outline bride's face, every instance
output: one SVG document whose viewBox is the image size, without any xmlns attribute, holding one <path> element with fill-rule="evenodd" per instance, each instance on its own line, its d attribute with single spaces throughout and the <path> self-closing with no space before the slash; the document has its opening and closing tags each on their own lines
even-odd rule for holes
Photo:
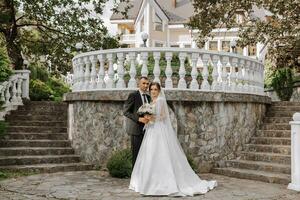
<svg viewBox="0 0 300 200">
<path fill-rule="evenodd" d="M 158 97 L 158 96 L 160 92 L 160 91 L 156 85 L 152 85 L 150 89 L 150 94 L 152 98 L 154 98 Z"/>
</svg>

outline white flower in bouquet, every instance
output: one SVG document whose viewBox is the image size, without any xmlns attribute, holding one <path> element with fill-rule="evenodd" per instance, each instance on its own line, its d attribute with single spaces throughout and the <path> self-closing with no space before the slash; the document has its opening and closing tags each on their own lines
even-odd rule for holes
<svg viewBox="0 0 300 200">
<path fill-rule="evenodd" d="M 138 109 L 137 114 L 141 116 L 148 115 L 154 115 L 155 113 L 155 111 L 154 106 L 147 103 L 145 104 L 144 104 Z"/>
</svg>

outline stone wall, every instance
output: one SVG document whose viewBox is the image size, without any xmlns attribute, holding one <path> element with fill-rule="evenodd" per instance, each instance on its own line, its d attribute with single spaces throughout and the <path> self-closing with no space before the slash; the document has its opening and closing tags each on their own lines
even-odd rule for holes
<svg viewBox="0 0 300 200">
<path fill-rule="evenodd" d="M 270 98 L 262 96 L 242 94 L 233 94 L 204 92 L 188 91 L 165 91 L 169 106 L 172 111 L 173 124 L 177 131 L 178 138 L 185 152 L 193 157 L 201 172 L 208 172 L 212 166 L 221 164 L 222 160 L 231 159 L 237 156 L 242 149 L 244 144 L 248 142 L 250 138 L 254 134 L 261 123 L 265 113 L 267 104 L 270 104 Z M 125 122 L 123 114 L 123 105 L 130 91 L 110 91 L 84 92 L 70 93 L 65 96 L 65 101 L 69 102 L 69 134 L 72 141 L 72 145 L 76 151 L 86 162 L 105 167 L 107 160 L 113 151 L 125 148 L 130 147 L 130 138 L 125 132 Z"/>
</svg>

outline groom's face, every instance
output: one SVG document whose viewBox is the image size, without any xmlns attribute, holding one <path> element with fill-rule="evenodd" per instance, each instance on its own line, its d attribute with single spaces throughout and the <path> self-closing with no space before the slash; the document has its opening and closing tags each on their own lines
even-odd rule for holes
<svg viewBox="0 0 300 200">
<path fill-rule="evenodd" d="M 149 85 L 149 81 L 145 79 L 142 78 L 139 82 L 139 89 L 143 91 L 144 92 L 146 92 L 148 89 Z"/>
</svg>

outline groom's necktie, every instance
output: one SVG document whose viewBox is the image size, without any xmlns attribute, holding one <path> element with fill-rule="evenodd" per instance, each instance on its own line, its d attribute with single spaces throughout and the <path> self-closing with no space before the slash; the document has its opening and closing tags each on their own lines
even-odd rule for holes
<svg viewBox="0 0 300 200">
<path fill-rule="evenodd" d="M 142 94 L 143 98 L 144 104 L 148 102 L 147 101 L 146 94 Z"/>
</svg>

